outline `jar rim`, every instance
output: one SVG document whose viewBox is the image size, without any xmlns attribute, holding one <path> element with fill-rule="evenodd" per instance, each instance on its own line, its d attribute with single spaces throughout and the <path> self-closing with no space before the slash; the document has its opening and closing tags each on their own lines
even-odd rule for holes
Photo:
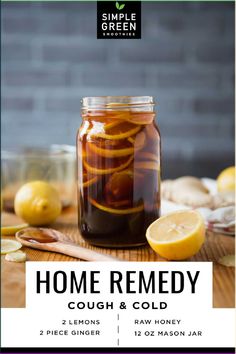
<svg viewBox="0 0 236 354">
<path fill-rule="evenodd" d="M 130 107 L 134 108 L 135 107 L 150 106 L 154 106 L 155 102 L 153 96 L 97 96 L 91 97 L 93 96 L 89 97 L 83 97 L 81 101 L 82 107 L 82 109 L 120 109 Z"/>
<path fill-rule="evenodd" d="M 61 145 L 53 144 L 48 147 L 34 146 L 23 146 L 18 148 L 16 147 L 6 149 L 2 150 L 2 160 L 5 160 L 21 158 L 28 159 L 28 158 L 41 159 L 42 157 L 43 156 L 49 159 L 65 158 L 66 159 L 71 157 L 74 158 L 76 151 L 75 147 L 71 145 Z"/>
</svg>

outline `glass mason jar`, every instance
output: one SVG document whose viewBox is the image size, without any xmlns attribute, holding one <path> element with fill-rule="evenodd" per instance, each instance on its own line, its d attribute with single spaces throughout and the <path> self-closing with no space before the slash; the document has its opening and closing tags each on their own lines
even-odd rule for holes
<svg viewBox="0 0 236 354">
<path fill-rule="evenodd" d="M 75 195 L 76 191 L 76 150 L 74 146 L 64 145 L 52 145 L 47 147 L 26 147 L 14 148 L 2 151 L 1 166 L 1 187 L 3 203 L 3 209 L 8 212 L 14 212 L 14 203 L 15 195 L 21 186 L 28 182 L 39 180 L 45 181 L 53 185 L 58 191 L 61 199 L 62 205 L 65 208 L 71 205 L 75 205 L 76 201 Z"/>
<path fill-rule="evenodd" d="M 139 246 L 146 243 L 145 233 L 148 226 L 159 217 L 160 205 L 160 134 L 156 124 L 153 98 L 148 96 L 142 97 L 118 96 L 119 97 L 106 96 L 102 97 L 88 97 L 82 99 L 82 125 L 78 131 L 77 140 L 78 180 L 78 199 L 79 229 L 84 239 L 94 245 L 106 247 L 126 247 Z"/>
</svg>

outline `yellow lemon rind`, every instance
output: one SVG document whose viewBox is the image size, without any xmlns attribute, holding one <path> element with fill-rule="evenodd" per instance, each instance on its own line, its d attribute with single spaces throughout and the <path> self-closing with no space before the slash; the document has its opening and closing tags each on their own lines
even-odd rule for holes
<svg viewBox="0 0 236 354">
<path fill-rule="evenodd" d="M 29 224 L 25 223 L 16 225 L 8 226 L 2 226 L 1 229 L 1 235 L 6 236 L 12 236 L 10 235 L 14 236 L 16 232 L 17 232 L 29 226 Z"/>
</svg>

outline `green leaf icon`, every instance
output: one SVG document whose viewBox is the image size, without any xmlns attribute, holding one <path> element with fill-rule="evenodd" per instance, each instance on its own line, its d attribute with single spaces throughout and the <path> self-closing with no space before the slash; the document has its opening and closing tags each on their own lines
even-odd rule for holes
<svg viewBox="0 0 236 354">
<path fill-rule="evenodd" d="M 116 7 L 118 10 L 122 10 L 125 6 L 125 4 L 123 4 L 119 5 L 119 2 L 116 1 Z"/>
</svg>

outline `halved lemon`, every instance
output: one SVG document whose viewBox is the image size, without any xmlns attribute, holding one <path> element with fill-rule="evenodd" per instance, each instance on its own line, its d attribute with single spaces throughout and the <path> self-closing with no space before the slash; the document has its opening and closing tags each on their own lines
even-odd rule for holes
<svg viewBox="0 0 236 354">
<path fill-rule="evenodd" d="M 149 226 L 146 233 L 147 240 L 153 250 L 161 256 L 169 260 L 183 260 L 192 257 L 199 251 L 205 240 L 205 231 L 204 220 L 198 211 L 185 210 L 183 211 L 179 211 L 168 214 L 158 219 Z"/>
</svg>

